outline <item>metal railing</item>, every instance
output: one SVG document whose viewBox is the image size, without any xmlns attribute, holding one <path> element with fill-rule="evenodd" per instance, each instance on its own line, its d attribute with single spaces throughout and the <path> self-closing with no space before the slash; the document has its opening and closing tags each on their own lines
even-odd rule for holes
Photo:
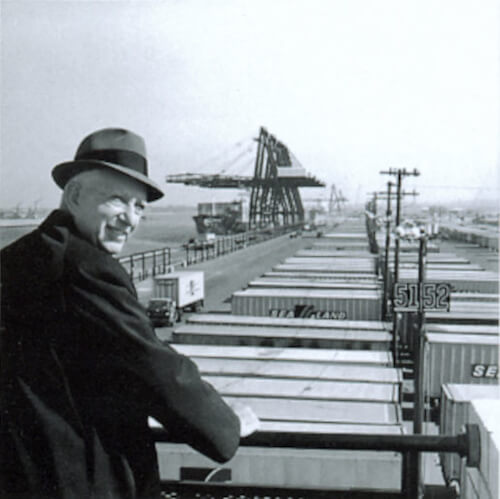
<svg viewBox="0 0 500 499">
<path fill-rule="evenodd" d="M 478 467 L 480 460 L 480 433 L 477 425 L 466 425 L 464 432 L 457 435 L 389 435 L 367 434 L 332 434 L 273 432 L 257 432 L 241 440 L 240 445 L 252 447 L 339 450 L 395 451 L 402 454 L 401 492 L 384 492 L 356 490 L 349 491 L 349 495 L 343 495 L 346 491 L 322 490 L 314 490 L 309 493 L 305 492 L 304 497 L 326 497 L 330 498 L 341 497 L 359 497 L 415 499 L 421 497 L 421 480 L 418 463 L 422 452 L 456 453 L 465 458 L 468 467 Z M 264 492 L 269 496 L 279 488 L 221 483 L 222 484 L 200 482 L 195 484 L 178 481 L 163 482 L 163 489 L 173 491 L 183 497 L 183 491 L 189 498 L 197 495 L 190 496 L 188 491 L 196 491 L 201 494 L 209 493 L 214 497 L 222 497 L 232 494 L 236 497 L 244 496 L 255 497 L 257 489 Z M 176 441 L 161 428 L 153 428 L 156 442 L 181 443 Z"/>
<path fill-rule="evenodd" d="M 172 249 L 167 247 L 162 249 L 152 250 L 134 254 L 120 258 L 119 261 L 126 270 L 133 280 L 140 281 L 151 275 L 166 273 L 172 264 Z"/>
<path fill-rule="evenodd" d="M 168 272 L 177 267 L 184 267 L 208 260 L 254 245 L 299 229 L 300 227 L 289 226 L 270 229 L 257 229 L 238 234 L 219 237 L 211 241 L 196 241 L 185 244 L 179 247 L 169 247 L 137 253 L 118 259 L 134 281 L 140 281 L 152 276 Z"/>
</svg>

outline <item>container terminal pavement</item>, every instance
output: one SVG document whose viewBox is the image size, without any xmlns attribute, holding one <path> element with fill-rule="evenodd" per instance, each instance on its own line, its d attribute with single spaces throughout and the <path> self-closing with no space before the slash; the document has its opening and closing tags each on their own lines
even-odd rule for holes
<svg viewBox="0 0 500 499">
<path fill-rule="evenodd" d="M 158 336 L 168 337 L 176 349 L 192 357 L 202 374 L 229 402 L 243 401 L 253 408 L 261 420 L 261 431 L 243 442 L 235 458 L 221 467 L 181 444 L 163 442 L 164 434 L 155 421 L 150 421 L 157 434 L 157 446 L 165 497 L 190 497 L 197 492 L 209 497 L 414 497 L 418 488 L 427 497 L 493 498 L 499 497 L 498 452 L 500 441 L 500 419 L 490 415 L 500 413 L 500 397 L 498 387 L 498 276 L 474 262 L 474 246 L 467 255 L 455 255 L 449 242 L 445 253 L 435 241 L 428 260 L 428 278 L 454 282 L 450 312 L 429 313 L 424 330 L 423 384 L 425 396 L 426 417 L 422 435 L 413 435 L 414 384 L 412 364 L 411 320 L 398 321 L 398 338 L 401 357 L 394 361 L 392 321 L 383 322 L 380 313 L 384 286 L 377 272 L 377 255 L 370 254 L 362 220 L 349 219 L 322 238 L 302 236 L 288 252 L 270 253 L 251 274 L 224 281 L 227 299 L 187 316 L 172 328 L 157 329 Z M 206 295 L 210 295 L 214 274 L 229 273 L 254 247 L 190 267 L 205 272 Z M 414 252 L 406 251 L 400 261 L 402 279 L 416 279 L 418 261 Z M 417 464 L 416 449 L 423 451 L 421 466 Z M 277 244 L 269 240 L 262 245 Z"/>
</svg>

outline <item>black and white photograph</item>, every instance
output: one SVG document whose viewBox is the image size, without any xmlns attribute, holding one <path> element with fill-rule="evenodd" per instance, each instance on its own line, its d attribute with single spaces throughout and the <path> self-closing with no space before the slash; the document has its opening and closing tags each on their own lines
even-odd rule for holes
<svg viewBox="0 0 500 499">
<path fill-rule="evenodd" d="M 0 0 L 0 498 L 10 499 L 500 499 L 499 270 L 500 171 L 500 2 L 489 0 Z"/>
</svg>

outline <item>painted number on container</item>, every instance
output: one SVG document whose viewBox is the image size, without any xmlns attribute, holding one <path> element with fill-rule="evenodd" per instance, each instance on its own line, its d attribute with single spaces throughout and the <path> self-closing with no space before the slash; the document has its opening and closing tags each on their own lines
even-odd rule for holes
<svg viewBox="0 0 500 499">
<path fill-rule="evenodd" d="M 448 283 L 440 283 L 430 282 L 420 283 L 420 290 L 418 282 L 405 282 L 403 283 L 396 283 L 394 287 L 394 305 L 395 311 L 417 311 L 420 309 L 419 296 L 421 297 L 423 310 L 444 310 L 449 311 L 450 305 L 451 285 Z"/>
<path fill-rule="evenodd" d="M 483 378 L 498 379 L 498 364 L 472 364 L 471 376 L 474 378 Z"/>
</svg>

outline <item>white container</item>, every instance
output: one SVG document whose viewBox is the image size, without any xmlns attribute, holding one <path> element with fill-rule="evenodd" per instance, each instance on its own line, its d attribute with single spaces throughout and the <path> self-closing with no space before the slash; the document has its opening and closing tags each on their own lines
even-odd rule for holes
<svg viewBox="0 0 500 499">
<path fill-rule="evenodd" d="M 498 305 L 500 301 L 498 293 L 481 293 L 475 292 L 477 293 L 469 292 L 453 292 L 451 295 L 451 301 L 463 302 L 494 302 Z"/>
<path fill-rule="evenodd" d="M 305 257 L 296 256 L 287 258 L 282 262 L 283 264 L 300 265 L 308 268 L 312 267 L 316 268 L 323 267 L 330 269 L 338 270 L 342 271 L 344 269 L 360 270 L 362 272 L 369 271 L 375 274 L 376 266 L 376 257 L 368 258 L 351 258 L 323 257 Z"/>
<path fill-rule="evenodd" d="M 324 250 L 316 249 L 303 249 L 298 251 L 295 255 L 296 257 L 319 258 L 346 258 L 363 259 L 367 259 L 372 260 L 377 258 L 377 256 L 372 254 L 367 251 L 352 251 L 336 250 L 332 250 L 322 249 Z"/>
<path fill-rule="evenodd" d="M 347 366 L 362 369 L 366 367 L 379 367 L 392 368 L 393 362 L 391 353 L 387 351 L 380 351 L 332 349 L 292 348 L 268 347 L 213 345 L 208 346 L 204 345 L 175 344 L 174 348 L 182 354 L 195 358 L 205 358 L 209 359 L 218 358 L 235 359 L 264 360 L 272 362 L 298 362 L 309 361 L 320 367 Z"/>
<path fill-rule="evenodd" d="M 364 260 L 352 261 L 348 259 L 344 262 L 340 261 L 337 263 L 284 263 L 276 265 L 273 269 L 275 271 L 309 272 L 318 272 L 341 273 L 343 274 L 348 273 L 361 273 L 373 275 L 375 274 L 374 264 L 368 260 Z"/>
<path fill-rule="evenodd" d="M 477 325 L 498 325 L 499 315 L 495 309 L 491 309 L 480 307 L 476 310 L 473 307 L 460 310 L 456 310 L 456 307 L 450 307 L 450 311 L 430 311 L 426 313 L 426 319 L 427 323 L 438 324 Z"/>
<path fill-rule="evenodd" d="M 450 283 L 452 287 L 452 291 L 461 292 L 499 293 L 499 279 L 497 273 L 485 270 L 481 271 L 469 271 L 447 270 L 428 269 L 426 272 L 426 281 Z M 399 275 L 400 282 L 415 281 L 419 278 L 417 269 L 401 269 Z"/>
<path fill-rule="evenodd" d="M 464 424 L 467 423 L 469 405 L 472 400 L 483 399 L 500 399 L 500 386 L 484 385 L 456 384 L 443 384 L 441 398 L 440 425 L 440 434 L 456 435 L 461 431 Z M 461 459 L 459 455 L 451 453 L 443 453 L 439 456 L 444 477 L 447 483 L 461 480 Z"/>
<path fill-rule="evenodd" d="M 385 384 L 402 385 L 402 372 L 395 368 L 343 364 L 339 363 L 326 366 L 312 359 L 290 360 L 248 359 L 243 357 L 235 358 L 228 358 L 221 355 L 208 358 L 202 351 L 199 355 L 191 355 L 190 358 L 196 363 L 201 374 L 205 376 L 238 376 L 252 378 L 286 379 L 324 381 L 359 382 L 374 384 Z M 212 352 L 217 349 L 212 346 L 206 346 L 205 349 Z M 495 388 L 487 386 L 479 386 L 479 388 Z"/>
<path fill-rule="evenodd" d="M 495 400 L 485 399 L 483 400 L 473 400 L 470 404 L 468 412 L 468 422 L 479 426 L 481 445 L 481 451 L 480 464 L 478 469 L 469 468 L 464 466 L 464 470 L 462 482 L 462 496 L 466 499 L 472 498 L 485 499 L 497 499 L 500 495 L 500 479 L 499 475 L 500 463 L 499 457 L 500 445 L 500 400 Z"/>
<path fill-rule="evenodd" d="M 486 335 L 446 334 L 438 333 L 426 333 L 425 337 L 424 356 L 424 383 L 425 395 L 433 399 L 439 398 L 441 393 L 441 386 L 446 383 L 456 383 L 477 384 L 498 385 L 498 337 Z"/>
<path fill-rule="evenodd" d="M 430 324 L 426 324 L 425 328 L 426 332 L 434 333 L 453 334 L 482 335 L 487 335 L 499 337 L 499 326 L 470 324 Z"/>
<path fill-rule="evenodd" d="M 346 330 L 336 329 L 312 328 L 304 329 L 300 328 L 256 327 L 235 326 L 231 325 L 226 326 L 188 323 L 176 328 L 173 333 L 173 339 L 175 343 L 204 345 L 240 345 L 244 346 L 310 348 L 327 349 L 380 350 L 389 350 L 391 343 L 392 335 L 386 331 Z"/>
<path fill-rule="evenodd" d="M 231 305 L 232 313 L 238 315 L 247 315 L 277 317 L 311 317 L 323 319 L 352 320 L 381 320 L 381 293 L 377 291 L 297 289 L 277 289 L 273 288 L 267 289 L 252 288 L 233 293 Z"/>
<path fill-rule="evenodd" d="M 351 251 L 349 250 L 358 251 L 368 251 L 369 247 L 367 242 L 354 242 L 338 240 L 336 241 L 323 241 L 318 241 L 313 244 L 313 249 L 333 251 L 335 250 L 346 251 Z"/>
<path fill-rule="evenodd" d="M 205 324 L 236 325 L 254 327 L 268 327 L 308 329 L 312 328 L 317 329 L 321 328 L 330 330 L 339 329 L 345 331 L 349 330 L 370 331 L 380 331 L 389 332 L 393 329 L 391 324 L 378 321 L 370 321 L 328 320 L 304 318 L 277 318 L 215 313 L 213 314 L 198 314 L 187 317 L 186 322 L 188 323 Z"/>
<path fill-rule="evenodd" d="M 316 280 L 295 279 L 277 278 L 260 278 L 248 283 L 248 288 L 277 288 L 296 289 L 300 288 L 317 289 L 327 289 L 376 290 L 382 289 L 379 283 L 348 281 L 347 280 L 329 281 L 328 282 Z"/>
<path fill-rule="evenodd" d="M 395 492 L 401 489 L 401 454 L 392 452 L 381 452 L 299 449 L 247 447 L 240 447 L 235 456 L 227 463 L 220 465 L 197 453 L 185 445 L 165 444 L 157 444 L 157 450 L 161 480 L 179 480 L 181 476 L 181 468 L 204 468 L 207 474 L 219 468 L 230 470 L 231 482 L 240 485 L 278 487 L 340 489 L 348 490 L 354 488 Z M 400 428 L 396 428 L 395 432 L 400 432 Z"/>
<path fill-rule="evenodd" d="M 323 272 L 295 271 L 285 270 L 280 271 L 272 271 L 264 273 L 263 277 L 277 277 L 312 280 L 322 280 L 334 282 L 340 281 L 367 282 L 382 282 L 374 275 L 365 273 Z"/>
<path fill-rule="evenodd" d="M 177 307 L 181 309 L 190 306 L 194 304 L 203 302 L 204 298 L 204 271 L 180 271 L 161 275 L 155 277 L 154 290 L 154 296 L 160 298 L 170 298 L 176 301 Z"/>
<path fill-rule="evenodd" d="M 346 241 L 353 242 L 363 242 L 367 243 L 368 238 L 366 233 L 362 232 L 354 233 L 341 233 L 334 232 L 330 233 L 324 234 L 324 238 L 329 242 L 336 242 L 340 241 L 342 242 Z"/>
</svg>

